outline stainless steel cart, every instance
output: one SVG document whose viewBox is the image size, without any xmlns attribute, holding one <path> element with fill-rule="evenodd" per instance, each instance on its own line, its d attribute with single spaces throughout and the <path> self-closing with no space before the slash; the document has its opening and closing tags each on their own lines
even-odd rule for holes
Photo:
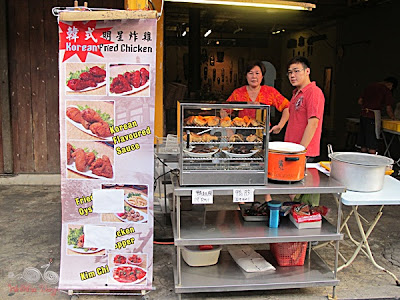
<svg viewBox="0 0 400 300">
<path fill-rule="evenodd" d="M 299 288 L 317 286 L 333 286 L 333 297 L 335 297 L 335 288 L 339 282 L 337 276 L 339 241 L 343 239 L 340 229 L 341 206 L 339 201 L 337 224 L 335 227 L 324 219 L 321 228 L 299 230 L 289 221 L 283 220 L 278 228 L 269 228 L 265 222 L 243 222 L 239 210 L 231 211 L 220 211 L 203 213 L 187 212 L 181 212 L 181 197 L 191 196 L 193 189 L 199 189 L 199 187 L 183 187 L 179 185 L 179 178 L 173 177 L 174 193 L 174 209 L 172 215 L 172 220 L 176 250 L 176 259 L 174 268 L 175 288 L 175 293 L 215 292 Z M 243 272 L 227 252 L 222 251 L 217 265 L 206 267 L 190 267 L 182 260 L 181 251 L 182 246 L 207 244 L 216 245 L 241 244 L 253 244 L 285 242 L 299 242 L 302 241 L 335 241 L 336 247 L 333 270 L 329 268 L 316 252 L 309 250 L 304 266 L 282 267 L 276 267 L 276 271 L 257 274 Z M 214 202 L 218 202 L 218 196 L 227 195 L 233 195 L 233 188 L 253 188 L 255 195 L 276 194 L 332 193 L 336 199 L 340 199 L 340 194 L 346 189 L 343 185 L 314 169 L 307 169 L 305 179 L 298 183 L 286 184 L 279 184 L 269 183 L 263 186 L 244 186 L 240 187 L 224 186 L 208 186 L 204 188 L 213 190 Z M 268 258 L 271 254 L 265 251 L 262 255 Z"/>
</svg>

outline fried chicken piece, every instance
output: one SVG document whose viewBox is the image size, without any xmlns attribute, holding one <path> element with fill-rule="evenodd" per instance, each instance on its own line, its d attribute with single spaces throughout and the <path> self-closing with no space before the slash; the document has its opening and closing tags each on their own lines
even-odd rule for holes
<svg viewBox="0 0 400 300">
<path fill-rule="evenodd" d="M 221 120 L 221 126 L 223 127 L 227 127 L 231 126 L 231 121 L 230 117 L 227 116 L 225 117 Z"/>
<path fill-rule="evenodd" d="M 68 81 L 67 85 L 70 89 L 75 91 L 82 90 L 91 86 L 92 86 L 92 82 L 91 80 L 87 81 L 79 79 L 72 79 Z M 96 83 L 93 82 L 94 84 L 95 87 L 96 85 Z"/>
<path fill-rule="evenodd" d="M 84 150 L 80 148 L 78 148 L 73 152 L 71 156 L 75 158 L 75 165 L 77 170 L 81 172 L 85 172 L 87 169 L 87 158 L 86 154 Z"/>
<path fill-rule="evenodd" d="M 93 79 L 94 76 L 88 72 L 84 72 L 79 75 L 79 79 L 86 81 L 94 80 Z"/>
<path fill-rule="evenodd" d="M 89 69 L 89 73 L 96 77 L 100 77 L 104 76 L 105 78 L 106 74 L 106 71 L 103 69 L 97 66 L 95 66 Z"/>
<path fill-rule="evenodd" d="M 117 94 L 133 90 L 130 84 L 123 75 L 119 74 L 118 76 L 114 78 L 110 86 L 110 91 L 113 93 L 117 93 Z"/>
<path fill-rule="evenodd" d="M 103 121 L 100 115 L 94 110 L 90 108 L 86 108 L 81 112 L 82 116 L 82 118 L 90 123 L 99 122 Z"/>
<path fill-rule="evenodd" d="M 232 123 L 233 125 L 238 127 L 242 127 L 246 126 L 245 121 L 244 123 L 243 118 L 241 118 L 237 117 L 233 119 Z"/>
<path fill-rule="evenodd" d="M 68 107 L 66 111 L 66 113 L 67 117 L 78 123 L 81 123 L 82 117 L 81 111 L 78 108 L 74 107 Z"/>
<path fill-rule="evenodd" d="M 133 74 L 133 79 L 131 83 L 134 87 L 135 88 L 139 88 L 141 86 L 141 82 L 140 71 L 135 71 Z"/>
<path fill-rule="evenodd" d="M 147 69 L 143 68 L 141 68 L 140 71 L 140 82 L 141 86 L 145 84 L 146 84 L 147 80 L 148 82 L 149 76 L 149 71 Z"/>
<path fill-rule="evenodd" d="M 203 141 L 202 136 L 199 135 L 195 133 L 191 132 L 190 133 L 189 142 L 201 142 Z M 183 140 L 186 141 L 187 141 L 187 134 L 184 134 L 183 136 Z"/>
<path fill-rule="evenodd" d="M 255 127 L 260 126 L 260 123 L 255 119 L 254 118 L 250 118 L 250 121 L 251 125 Z"/>
<path fill-rule="evenodd" d="M 95 76 L 94 75 L 93 80 L 95 83 L 100 83 L 105 81 L 105 76 Z"/>
<path fill-rule="evenodd" d="M 205 116 L 207 117 L 203 117 L 207 120 L 207 125 L 210 126 L 218 126 L 220 122 L 220 118 L 216 116 Z"/>
<path fill-rule="evenodd" d="M 252 134 L 246 137 L 246 141 L 251 142 L 256 142 L 254 141 L 258 142 L 262 140 L 257 136 L 258 135 Z"/>
<path fill-rule="evenodd" d="M 200 126 L 205 126 L 207 123 L 207 121 L 204 117 L 200 116 L 196 116 L 193 121 L 194 124 Z"/>
<path fill-rule="evenodd" d="M 195 116 L 190 116 L 184 119 L 184 124 L 187 125 L 193 125 L 193 123 Z"/>
<path fill-rule="evenodd" d="M 230 135 L 229 140 L 231 142 L 243 142 L 244 140 L 243 135 L 241 134 L 235 134 L 231 136 Z"/>
<path fill-rule="evenodd" d="M 74 107 L 68 107 L 66 113 L 67 117 L 68 117 L 74 121 L 81 124 L 85 129 L 89 129 L 90 123 L 83 119 L 81 111 L 78 108 Z"/>
<path fill-rule="evenodd" d="M 252 123 L 250 121 L 250 117 L 248 116 L 244 116 L 243 119 L 244 122 L 246 127 L 247 127 Z"/>
<path fill-rule="evenodd" d="M 86 165 L 89 166 L 91 165 L 96 158 L 94 153 L 92 152 L 88 152 L 90 153 L 86 153 Z"/>
<path fill-rule="evenodd" d="M 69 143 L 67 143 L 67 164 L 69 165 L 73 163 L 73 159 L 72 154 L 75 150 L 71 144 Z"/>
<path fill-rule="evenodd" d="M 94 161 L 90 167 L 90 170 L 92 170 L 93 174 L 100 176 L 102 176 L 108 178 L 112 178 L 113 176 L 113 168 L 111 164 L 110 160 L 107 155 L 103 155 L 102 158 L 98 158 L 95 162 Z"/>
<path fill-rule="evenodd" d="M 206 133 L 202 135 L 201 134 L 202 141 L 205 142 L 218 141 L 218 137 L 216 136 L 211 135 L 207 133 Z"/>
<path fill-rule="evenodd" d="M 91 124 L 89 128 L 92 132 L 98 136 L 103 137 L 107 137 L 112 136 L 109 125 L 108 123 L 102 120 L 101 122 L 96 122 Z"/>
<path fill-rule="evenodd" d="M 126 80 L 128 81 L 128 83 L 132 85 L 133 79 L 133 74 L 135 73 L 131 72 L 125 72 L 123 75 Z"/>
</svg>

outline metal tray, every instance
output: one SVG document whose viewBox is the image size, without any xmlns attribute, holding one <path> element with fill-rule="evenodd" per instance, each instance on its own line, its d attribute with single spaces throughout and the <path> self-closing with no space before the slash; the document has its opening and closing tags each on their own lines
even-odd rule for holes
<svg viewBox="0 0 400 300">
<path fill-rule="evenodd" d="M 265 215 L 257 216 L 251 216 L 245 215 L 245 210 L 251 207 L 251 204 L 242 204 L 244 205 L 239 205 L 242 217 L 243 217 L 244 221 L 253 222 L 265 222 L 269 220 L 269 219 L 268 215 L 264 216 Z"/>
</svg>

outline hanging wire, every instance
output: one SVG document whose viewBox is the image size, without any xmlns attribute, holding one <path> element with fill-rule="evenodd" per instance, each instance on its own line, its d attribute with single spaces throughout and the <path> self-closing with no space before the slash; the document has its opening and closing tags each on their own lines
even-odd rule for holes
<svg viewBox="0 0 400 300">
<path fill-rule="evenodd" d="M 163 12 L 164 0 L 162 0 L 161 9 L 159 13 L 157 13 L 157 19 L 158 21 L 161 17 Z"/>
</svg>

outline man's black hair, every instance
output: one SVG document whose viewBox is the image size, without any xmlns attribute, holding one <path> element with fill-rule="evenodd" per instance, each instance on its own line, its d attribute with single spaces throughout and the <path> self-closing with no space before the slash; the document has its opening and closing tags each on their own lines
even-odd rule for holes
<svg viewBox="0 0 400 300">
<path fill-rule="evenodd" d="M 310 63 L 308 59 L 302 56 L 296 56 L 298 57 L 294 57 L 288 62 L 287 66 L 287 70 L 290 66 L 290 65 L 300 63 L 303 65 L 304 69 L 309 68 L 310 68 Z"/>
</svg>

